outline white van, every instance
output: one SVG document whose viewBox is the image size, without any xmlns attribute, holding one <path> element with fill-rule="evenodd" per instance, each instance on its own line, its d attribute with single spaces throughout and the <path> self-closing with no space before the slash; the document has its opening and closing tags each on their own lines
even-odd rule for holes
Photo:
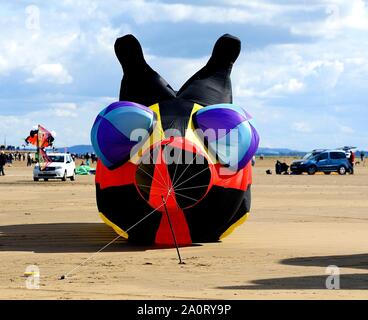
<svg viewBox="0 0 368 320">
<path fill-rule="evenodd" d="M 39 179 L 44 179 L 42 180 L 47 181 L 50 179 L 60 179 L 65 182 L 69 177 L 71 181 L 75 181 L 75 163 L 72 158 L 70 154 L 66 153 L 49 153 L 46 155 L 50 158 L 51 162 L 45 169 L 41 170 L 39 164 L 34 167 L 33 176 L 34 181 L 39 181 Z"/>
</svg>

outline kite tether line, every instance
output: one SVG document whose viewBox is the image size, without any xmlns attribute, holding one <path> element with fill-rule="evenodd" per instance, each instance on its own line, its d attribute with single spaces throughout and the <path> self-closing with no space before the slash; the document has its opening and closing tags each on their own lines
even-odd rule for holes
<svg viewBox="0 0 368 320">
<path fill-rule="evenodd" d="M 175 186 L 178 187 L 191 180 L 196 176 L 207 170 L 208 168 L 202 170 L 184 181 L 179 183 L 180 179 L 188 168 L 190 164 L 194 161 L 197 155 L 197 153 L 195 156 L 177 179 L 173 181 L 172 185 L 168 192 L 166 199 L 162 196 L 163 203 L 144 217 L 136 223 L 126 230 L 127 233 L 144 220 L 159 209 L 159 208 L 164 207 L 172 234 L 179 260 L 179 264 L 186 264 L 182 261 L 181 257 L 175 234 L 168 211 L 166 206 L 166 202 L 172 191 Z M 117 237 L 112 240 L 107 244 L 97 251 L 90 255 L 87 259 L 77 266 L 64 275 L 63 274 L 58 280 L 63 280 L 75 271 L 84 265 L 96 255 L 118 240 L 122 235 L 118 235 Z M 155 180 L 156 180 L 153 176 L 149 175 L 147 172 L 140 168 L 144 173 L 150 176 Z M 177 169 L 178 163 L 176 163 L 175 171 L 173 176 L 175 177 Z M 161 186 L 167 188 L 161 182 L 157 180 L 158 181 Z M 203 185 L 198 187 L 204 187 Z M 185 196 L 181 194 L 177 195 Z M 197 200 L 196 198 L 192 200 Z"/>
<path fill-rule="evenodd" d="M 122 235 L 118 235 L 118 236 L 105 245 L 100 249 L 92 254 L 84 261 L 65 274 L 60 276 L 58 280 L 63 280 L 65 279 L 71 274 L 83 266 L 90 260 L 96 256 L 99 253 L 118 240 L 121 236 Z M 127 233 L 135 227 L 140 223 L 151 215 L 155 212 L 160 208 L 164 206 L 166 202 L 165 202 L 159 206 L 152 211 L 140 220 L 134 224 L 125 231 Z"/>
</svg>

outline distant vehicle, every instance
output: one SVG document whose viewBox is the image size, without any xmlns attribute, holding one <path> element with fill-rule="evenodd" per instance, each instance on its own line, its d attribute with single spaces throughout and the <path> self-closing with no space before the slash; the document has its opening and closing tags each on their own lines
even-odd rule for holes
<svg viewBox="0 0 368 320">
<path fill-rule="evenodd" d="M 312 152 L 305 155 L 303 159 L 294 161 L 290 167 L 291 172 L 297 174 L 301 174 L 305 172 L 311 175 L 315 174 L 317 172 L 324 172 L 325 174 L 329 174 L 332 172 L 336 172 L 341 175 L 345 175 L 347 173 L 353 173 L 353 168 L 350 163 L 346 156 L 345 152 L 341 150 L 323 150 L 325 151 Z"/>
<path fill-rule="evenodd" d="M 50 179 L 60 179 L 65 182 L 68 178 L 72 181 L 76 180 L 75 179 L 75 163 L 72 158 L 70 154 L 64 153 L 51 153 L 46 155 L 50 158 L 51 162 L 44 170 L 40 170 L 39 165 L 36 165 L 33 172 L 33 177 L 34 181 L 39 181 L 39 179 L 44 179 L 42 180 L 47 181 Z"/>
<path fill-rule="evenodd" d="M 349 158 L 351 154 L 351 152 L 353 152 L 356 148 L 357 150 L 357 147 L 349 146 L 343 146 L 345 147 L 337 148 L 337 150 L 343 150 L 345 153 L 347 158 Z"/>
</svg>

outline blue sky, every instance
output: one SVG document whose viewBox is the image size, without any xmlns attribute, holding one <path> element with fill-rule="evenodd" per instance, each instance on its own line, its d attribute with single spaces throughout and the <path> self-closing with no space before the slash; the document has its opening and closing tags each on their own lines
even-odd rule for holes
<svg viewBox="0 0 368 320">
<path fill-rule="evenodd" d="M 206 62 L 216 39 L 224 33 L 231 33 L 242 39 L 242 52 L 233 69 L 234 102 L 245 107 L 256 119 L 263 147 L 287 147 L 302 150 L 352 145 L 368 149 L 368 36 L 368 2 L 361 0 L 319 0 L 291 1 L 252 0 L 156 1 L 90 0 L 8 1 L 0 0 L 0 143 L 6 135 L 8 144 L 20 145 L 32 126 L 39 123 L 56 132 L 56 146 L 90 144 L 89 133 L 96 114 L 111 102 L 117 100 L 122 72 L 113 51 L 115 38 L 131 32 L 141 41 L 147 60 L 176 90 Z"/>
</svg>

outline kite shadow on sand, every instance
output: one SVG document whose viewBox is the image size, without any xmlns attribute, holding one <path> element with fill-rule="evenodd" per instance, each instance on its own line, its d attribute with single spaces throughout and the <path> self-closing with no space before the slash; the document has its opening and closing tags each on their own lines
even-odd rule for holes
<svg viewBox="0 0 368 320">
<path fill-rule="evenodd" d="M 53 223 L 51 224 L 29 224 L 0 226 L 0 251 L 29 251 L 39 253 L 88 252 L 92 254 L 116 237 L 116 233 L 110 228 L 104 224 L 100 223 Z M 122 239 L 119 239 L 104 250 L 106 252 L 118 252 L 141 251 L 170 248 L 173 246 L 160 246 L 156 245 L 148 246 L 135 246 Z"/>
<path fill-rule="evenodd" d="M 332 265 L 338 266 L 341 272 L 340 279 L 340 288 L 343 290 L 368 290 L 368 273 L 347 273 L 346 269 L 360 269 L 368 270 L 368 254 L 360 254 L 333 256 L 326 256 L 304 257 L 281 260 L 280 263 L 284 265 L 311 267 L 322 267 L 320 275 L 308 276 L 290 277 L 253 280 L 250 285 L 238 285 L 218 287 L 218 289 L 231 290 L 299 290 L 303 289 L 312 290 L 319 290 L 326 289 L 326 280 L 329 274 L 325 274 L 325 268 Z"/>
</svg>

